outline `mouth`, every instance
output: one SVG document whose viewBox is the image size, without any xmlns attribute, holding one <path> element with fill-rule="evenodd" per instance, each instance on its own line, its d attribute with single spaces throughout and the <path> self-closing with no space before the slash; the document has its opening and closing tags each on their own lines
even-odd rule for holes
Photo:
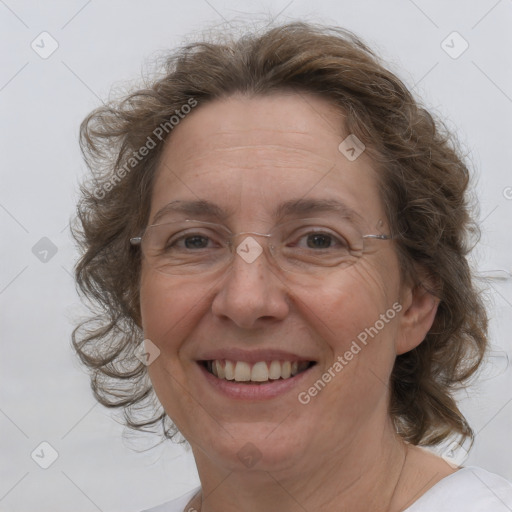
<svg viewBox="0 0 512 512">
<path fill-rule="evenodd" d="M 242 384 L 266 384 L 278 381 L 282 381 L 291 379 L 307 370 L 317 363 L 314 361 L 296 361 L 282 360 L 260 361 L 252 363 L 244 361 L 236 361 L 225 359 L 209 360 L 199 361 L 199 364 L 203 366 L 209 374 L 222 381 L 230 381 Z"/>
</svg>

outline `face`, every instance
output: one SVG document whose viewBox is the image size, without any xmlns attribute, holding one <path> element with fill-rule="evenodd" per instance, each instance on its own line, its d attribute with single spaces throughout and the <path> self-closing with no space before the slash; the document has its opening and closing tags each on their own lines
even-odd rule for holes
<svg viewBox="0 0 512 512">
<path fill-rule="evenodd" d="M 353 264 L 315 276 L 281 272 L 264 252 L 251 263 L 236 255 L 225 272 L 206 275 L 165 275 L 143 260 L 140 294 L 144 337 L 159 347 L 160 355 L 148 368 L 154 388 L 165 410 L 191 444 L 197 457 L 230 470 L 241 467 L 245 455 L 258 458 L 258 469 L 300 468 L 348 446 L 387 421 L 388 381 L 397 351 L 404 296 L 392 240 L 368 240 L 367 251 Z M 172 201 L 208 201 L 225 213 L 195 211 L 194 215 L 167 213 L 162 220 L 193 218 L 223 224 L 233 233 L 246 232 L 268 233 L 275 224 L 284 220 L 273 216 L 278 205 L 295 200 L 336 200 L 355 213 L 353 221 L 367 234 L 387 233 L 387 223 L 379 195 L 379 182 L 371 161 L 364 152 L 352 162 L 337 147 L 349 134 L 343 131 L 343 118 L 330 103 L 308 94 L 281 93 L 263 97 L 236 96 L 200 105 L 174 128 L 163 154 L 154 185 L 149 224 Z M 226 360 L 232 361 L 239 378 L 249 370 L 262 383 L 238 382 L 210 374 L 208 361 L 228 372 Z M 315 217 L 329 224 L 337 212 L 291 210 L 284 221 Z M 268 370 L 277 372 L 280 378 L 268 378 Z M 296 374 L 287 379 L 288 364 Z M 253 237 L 264 246 L 264 238 Z"/>
</svg>

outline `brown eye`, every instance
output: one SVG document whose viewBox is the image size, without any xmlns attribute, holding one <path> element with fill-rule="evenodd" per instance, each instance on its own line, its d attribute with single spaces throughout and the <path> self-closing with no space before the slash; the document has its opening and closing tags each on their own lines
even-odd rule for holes
<svg viewBox="0 0 512 512">
<path fill-rule="evenodd" d="M 348 244 L 342 236 L 319 229 L 318 231 L 310 231 L 296 237 L 297 242 L 293 245 L 300 249 L 326 250 L 327 249 L 347 249 Z"/>
<path fill-rule="evenodd" d="M 332 238 L 330 235 L 320 234 L 315 234 L 313 235 L 308 235 L 307 244 L 309 248 L 318 249 L 325 249 L 330 247 L 332 243 Z"/>
<path fill-rule="evenodd" d="M 183 241 L 186 248 L 191 249 L 206 248 L 208 244 L 208 238 L 203 236 L 196 235 L 194 236 L 188 236 L 183 238 Z"/>
<path fill-rule="evenodd" d="M 220 237 L 212 237 L 209 233 L 207 234 L 199 232 L 186 232 L 188 233 L 180 232 L 166 236 L 166 241 L 164 245 L 164 250 L 168 252 L 173 251 L 185 251 L 189 250 L 192 251 L 204 249 L 210 249 L 218 247 L 220 245 L 214 241 Z"/>
</svg>

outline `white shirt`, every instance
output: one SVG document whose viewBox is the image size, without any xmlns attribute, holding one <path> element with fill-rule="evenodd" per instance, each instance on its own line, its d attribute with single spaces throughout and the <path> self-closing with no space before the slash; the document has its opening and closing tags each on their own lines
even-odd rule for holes
<svg viewBox="0 0 512 512">
<path fill-rule="evenodd" d="M 512 512 L 512 484 L 500 476 L 475 466 L 470 466 L 462 468 L 441 480 L 403 512 Z M 191 498 L 199 491 L 200 487 L 198 487 L 177 499 L 146 510 L 142 512 L 197 512 L 194 508 L 184 509 Z"/>
</svg>

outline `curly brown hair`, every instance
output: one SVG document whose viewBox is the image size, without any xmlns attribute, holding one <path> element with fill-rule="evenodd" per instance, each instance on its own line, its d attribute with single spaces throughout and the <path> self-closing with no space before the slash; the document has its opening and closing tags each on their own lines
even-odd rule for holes
<svg viewBox="0 0 512 512">
<path fill-rule="evenodd" d="M 122 408 L 127 426 L 148 431 L 161 422 L 165 436 L 171 438 L 177 432 L 155 397 L 145 366 L 133 353 L 142 339 L 139 295 L 140 253 L 128 240 L 143 230 L 148 221 L 152 183 L 163 147 L 178 118 L 195 106 L 234 94 L 263 95 L 282 90 L 312 93 L 328 100 L 345 115 L 345 128 L 363 141 L 379 171 L 381 198 L 395 239 L 403 278 L 412 279 L 422 287 L 419 270 L 437 284 L 431 292 L 441 299 L 434 323 L 423 342 L 413 350 L 396 358 L 390 384 L 390 414 L 404 439 L 417 445 L 435 445 L 454 434 L 473 440 L 473 432 L 454 401 L 453 392 L 467 383 L 482 361 L 487 344 L 487 318 L 481 296 L 474 285 L 467 256 L 479 232 L 471 216 L 472 207 L 468 198 L 469 173 L 456 140 L 441 121 L 434 119 L 403 84 L 358 37 L 344 29 L 296 22 L 237 37 L 223 35 L 183 46 L 166 58 L 163 76 L 153 78 L 145 87 L 95 110 L 81 124 L 80 145 L 92 175 L 82 185 L 76 225 L 72 230 L 82 252 L 76 267 L 76 279 L 81 292 L 90 299 L 92 316 L 73 330 L 73 344 L 81 360 L 90 369 L 92 389 L 98 401 L 108 407 Z M 153 408 L 152 415 L 146 415 L 146 406 Z"/>
</svg>

